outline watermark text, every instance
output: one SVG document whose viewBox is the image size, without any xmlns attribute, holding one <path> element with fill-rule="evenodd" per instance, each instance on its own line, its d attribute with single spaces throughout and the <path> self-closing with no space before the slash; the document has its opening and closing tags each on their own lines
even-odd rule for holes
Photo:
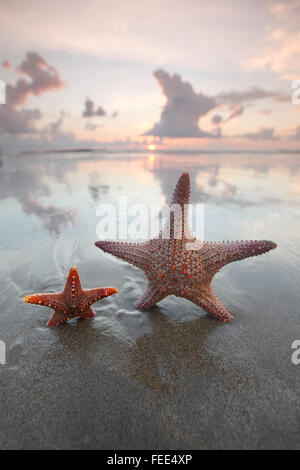
<svg viewBox="0 0 300 470">
<path fill-rule="evenodd" d="M 193 239 L 189 227 L 196 237 L 198 241 L 204 241 L 204 204 L 186 204 L 182 206 L 178 204 L 171 205 L 173 206 L 153 204 L 149 206 L 139 203 L 129 205 L 126 195 L 119 198 L 117 204 L 111 204 L 107 203 L 99 205 L 96 210 L 96 216 L 101 218 L 96 227 L 96 232 L 98 240 L 138 241 L 142 241 L 154 238 L 160 234 L 161 239 L 181 239 L 185 238 L 189 241 L 187 249 L 196 249 L 193 245 Z"/>
<path fill-rule="evenodd" d="M 0 340 L 0 364 L 5 365 L 6 363 L 6 345 L 4 341 Z"/>
<path fill-rule="evenodd" d="M 6 86 L 5 81 L 4 83 L 1 79 L 0 82 L 0 104 L 6 104 Z"/>
<path fill-rule="evenodd" d="M 294 365 L 300 365 L 300 340 L 294 340 L 292 344 L 291 348 L 296 350 L 293 352 L 291 360 Z"/>
<path fill-rule="evenodd" d="M 295 91 L 292 92 L 292 102 L 293 104 L 298 105 L 300 102 L 300 80 L 294 80 L 291 85 L 291 88 L 295 90 Z"/>
</svg>

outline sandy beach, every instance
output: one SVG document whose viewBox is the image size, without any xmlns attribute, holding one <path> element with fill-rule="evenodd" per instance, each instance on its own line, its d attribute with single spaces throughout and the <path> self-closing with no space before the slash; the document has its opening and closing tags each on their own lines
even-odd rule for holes
<svg viewBox="0 0 300 470">
<path fill-rule="evenodd" d="M 300 214 L 299 210 L 300 160 L 298 154 L 210 154 L 188 155 L 83 153 L 3 156 L 0 171 L 0 208 L 1 224 L 0 247 L 0 339 L 5 342 L 7 350 L 6 365 L 0 365 L 0 449 L 300 449 L 300 366 L 292 363 L 292 342 L 300 338 L 300 263 L 299 252 Z M 214 279 L 214 289 L 234 318 L 231 323 L 224 324 L 210 317 L 197 306 L 182 299 L 169 297 L 147 312 L 136 311 L 134 304 L 146 285 L 146 279 L 141 271 L 95 248 L 98 204 L 110 202 L 116 204 L 119 196 L 127 196 L 130 203 L 159 204 L 169 202 L 177 179 L 183 170 L 191 174 L 191 203 L 205 203 L 205 239 L 210 240 L 234 240 L 263 239 L 276 241 L 279 247 L 270 253 L 226 266 Z M 71 265 L 78 266 L 83 288 L 117 286 L 120 293 L 94 304 L 95 318 L 91 320 L 75 320 L 56 328 L 46 328 L 52 311 L 47 308 L 24 304 L 23 296 L 37 292 L 56 292 L 62 290 Z"/>
</svg>

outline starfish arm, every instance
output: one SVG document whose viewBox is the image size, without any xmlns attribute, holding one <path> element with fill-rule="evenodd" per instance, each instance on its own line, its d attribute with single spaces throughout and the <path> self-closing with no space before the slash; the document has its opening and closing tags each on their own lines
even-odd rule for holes
<svg viewBox="0 0 300 470">
<path fill-rule="evenodd" d="M 27 303 L 35 304 L 48 307 L 59 310 L 63 310 L 64 308 L 64 303 L 61 292 L 57 294 L 55 293 L 45 293 L 43 294 L 35 294 L 29 295 L 24 297 L 24 302 Z"/>
<path fill-rule="evenodd" d="M 199 255 L 202 261 L 204 267 L 211 265 L 212 267 L 212 272 L 217 272 L 222 267 L 232 262 L 263 254 L 277 247 L 277 246 L 274 242 L 262 240 L 261 241 L 253 240 L 248 241 L 225 242 L 219 243 L 205 243 L 203 247 L 199 250 Z"/>
<path fill-rule="evenodd" d="M 60 312 L 55 311 L 54 313 L 48 322 L 47 326 L 52 327 L 52 328 L 58 325 L 65 323 L 69 318 L 68 316 Z"/>
<path fill-rule="evenodd" d="M 227 322 L 231 321 L 232 317 L 223 304 L 214 292 L 211 286 L 208 286 L 207 289 L 201 289 L 201 293 L 193 292 L 185 296 L 187 298 L 197 305 L 198 305 L 204 310 L 210 314 L 223 321 Z"/>
<path fill-rule="evenodd" d="M 78 270 L 77 266 L 72 266 L 69 271 L 68 277 L 65 286 L 64 291 L 67 292 L 72 289 L 78 291 L 80 291 L 82 288 Z"/>
<path fill-rule="evenodd" d="M 157 304 L 160 301 L 168 295 L 164 292 L 163 292 L 155 285 L 151 283 L 152 284 L 149 284 L 147 289 L 141 296 L 136 303 L 136 308 L 142 310 L 150 308 Z"/>
<path fill-rule="evenodd" d="M 173 194 L 171 205 L 174 204 L 179 204 L 183 208 L 185 204 L 189 204 L 190 194 L 190 178 L 188 173 L 182 173 L 182 174 L 178 180 L 174 191 Z"/>
<path fill-rule="evenodd" d="M 90 305 L 97 301 L 101 299 L 112 295 L 118 292 L 118 289 L 114 287 L 107 287 L 103 288 L 100 288 L 84 290 L 83 293 L 83 301 L 85 305 L 88 304 Z"/>
<path fill-rule="evenodd" d="M 194 237 L 191 233 L 188 227 L 188 207 L 190 196 L 190 178 L 188 173 L 182 173 L 176 185 L 173 195 L 170 207 L 169 206 L 170 213 L 166 214 L 168 218 L 161 232 L 160 233 L 160 237 L 165 238 L 177 239 L 182 240 L 186 238 L 190 239 L 194 239 Z"/>
<path fill-rule="evenodd" d="M 93 308 L 89 308 L 87 311 L 83 312 L 80 316 L 80 318 L 89 319 L 94 317 L 95 315 L 95 314 L 92 309 Z"/>
<path fill-rule="evenodd" d="M 94 244 L 96 246 L 105 252 L 109 253 L 133 265 L 142 269 L 145 269 L 149 263 L 149 252 L 151 249 L 151 245 L 149 242 L 143 243 L 130 243 L 120 242 L 102 241 L 98 241 Z"/>
</svg>

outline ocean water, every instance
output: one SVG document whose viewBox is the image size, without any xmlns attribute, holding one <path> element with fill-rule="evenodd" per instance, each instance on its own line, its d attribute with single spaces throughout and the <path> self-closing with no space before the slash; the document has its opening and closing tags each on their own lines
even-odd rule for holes
<svg viewBox="0 0 300 470">
<path fill-rule="evenodd" d="M 6 343 L 6 365 L 0 365 L 1 400 L 0 407 L 0 443 L 1 447 L 80 448 L 111 448 L 176 447 L 188 448 L 241 447 L 295 447 L 299 445 L 300 408 L 299 403 L 300 367 L 292 363 L 292 342 L 300 337 L 300 155 L 273 153 L 199 154 L 103 154 L 95 152 L 66 153 L 2 156 L 0 171 L 0 339 Z M 210 317 L 198 307 L 185 300 L 170 296 L 149 312 L 136 311 L 134 304 L 147 283 L 141 271 L 101 251 L 94 246 L 99 218 L 97 208 L 102 204 L 118 204 L 119 197 L 127 197 L 128 204 L 161 205 L 170 201 L 177 179 L 183 171 L 191 175 L 191 202 L 204 204 L 204 239 L 213 241 L 259 239 L 274 240 L 279 248 L 264 255 L 228 265 L 215 276 L 214 289 L 235 319 L 225 325 Z M 48 308 L 25 304 L 22 299 L 28 293 L 62 291 L 69 269 L 73 264 L 78 266 L 83 289 L 112 285 L 119 288 L 119 294 L 94 304 L 95 318 L 90 321 L 76 320 L 55 329 L 46 327 L 51 312 Z M 74 385 L 83 393 L 90 391 L 88 406 L 74 390 Z M 129 416 L 124 412 L 133 402 L 136 406 Z M 120 411 L 116 416 L 107 414 L 116 407 Z M 74 433 L 81 425 L 85 435 Z M 60 419 L 56 422 L 49 406 Z M 98 403 L 105 396 L 105 406 Z M 121 385 L 120 392 L 113 391 Z"/>
</svg>

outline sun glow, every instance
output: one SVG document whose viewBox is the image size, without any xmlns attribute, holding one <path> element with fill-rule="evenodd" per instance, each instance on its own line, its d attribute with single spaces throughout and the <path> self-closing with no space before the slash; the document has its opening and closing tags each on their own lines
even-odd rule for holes
<svg viewBox="0 0 300 470">
<path fill-rule="evenodd" d="M 156 145 L 154 144 L 149 144 L 148 147 L 148 149 L 152 151 L 156 149 Z"/>
</svg>

